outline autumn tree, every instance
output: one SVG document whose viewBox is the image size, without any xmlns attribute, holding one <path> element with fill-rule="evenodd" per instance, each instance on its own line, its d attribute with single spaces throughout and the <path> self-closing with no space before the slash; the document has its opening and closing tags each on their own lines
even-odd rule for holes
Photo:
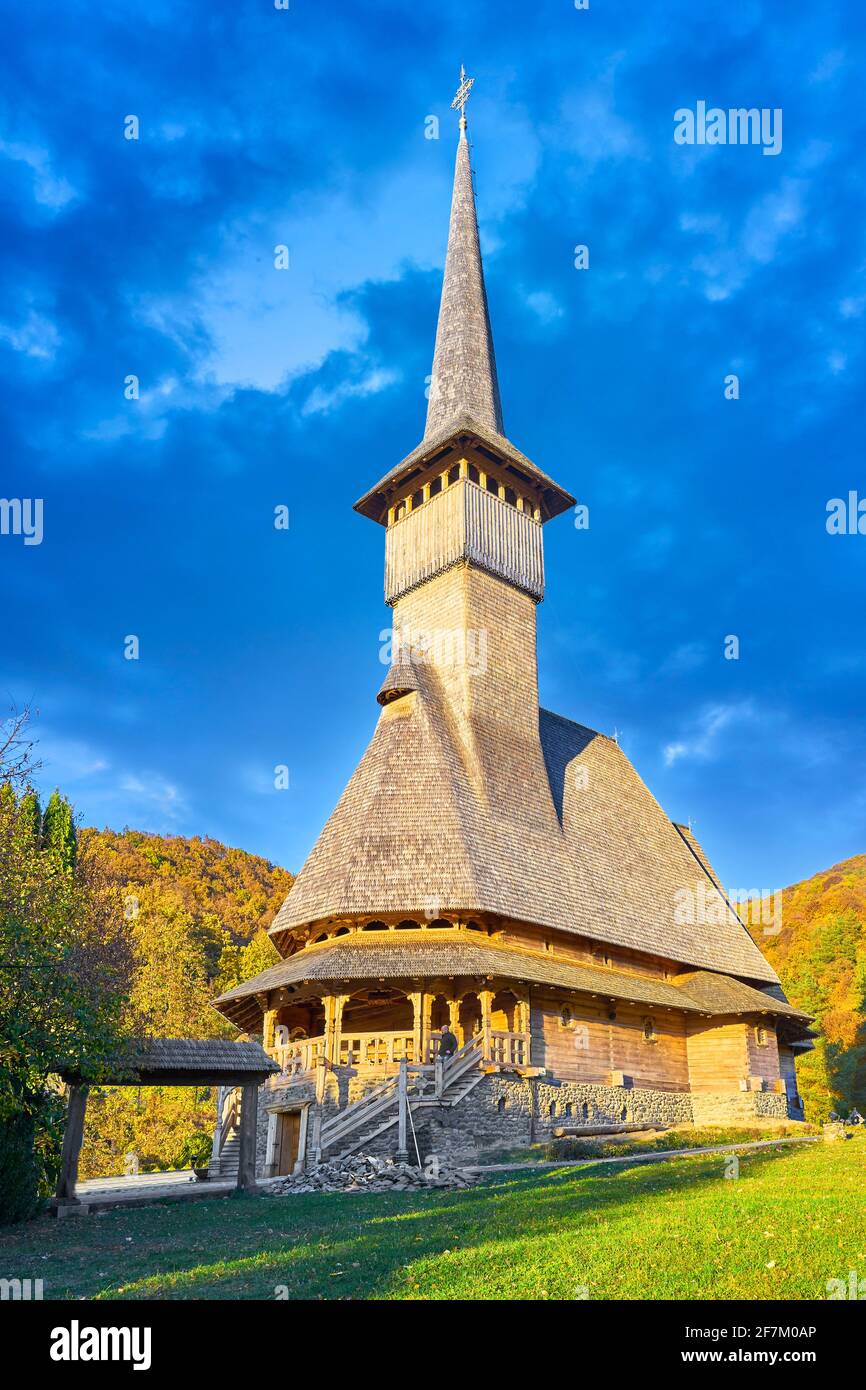
<svg viewBox="0 0 866 1390">
<path fill-rule="evenodd" d="M 115 895 L 92 855 L 74 856 L 70 851 L 71 807 L 56 793 L 46 844 L 38 801 L 31 788 L 19 793 L 6 781 L 0 801 L 0 1037 L 0 1219 L 19 1219 L 32 1213 L 39 1196 L 51 1189 L 59 1151 L 62 1103 L 54 1072 L 64 1061 L 80 1065 L 85 1075 L 97 1080 L 121 1045 L 133 963 L 129 933 Z"/>
</svg>

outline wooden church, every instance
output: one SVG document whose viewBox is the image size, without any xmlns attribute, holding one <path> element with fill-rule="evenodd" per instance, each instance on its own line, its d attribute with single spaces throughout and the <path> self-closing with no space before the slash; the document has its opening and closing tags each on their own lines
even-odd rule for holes
<svg viewBox="0 0 866 1390">
<path fill-rule="evenodd" d="M 802 1116 L 794 1072 L 797 1052 L 810 1047 L 809 1018 L 787 1004 L 775 973 L 729 904 L 700 844 L 687 828 L 669 820 L 613 738 L 538 706 L 536 611 L 545 591 L 543 528 L 575 505 L 572 496 L 513 445 L 505 433 L 481 259 L 465 112 L 462 105 L 450 224 L 425 432 L 421 443 L 355 503 L 355 511 L 384 529 L 386 602 L 393 610 L 393 661 L 377 695 L 380 708 L 372 740 L 270 928 L 282 961 L 215 1001 L 222 1014 L 262 1042 L 282 1070 L 262 1087 L 258 1171 L 268 1176 L 350 1152 L 430 1154 L 465 1162 L 497 1147 L 527 1144 L 565 1123 L 760 1121 Z M 236 1102 L 225 1094 L 213 1167 L 230 1163 Z M 437 1057 L 444 1023 L 457 1039 L 457 1051 Z"/>
</svg>

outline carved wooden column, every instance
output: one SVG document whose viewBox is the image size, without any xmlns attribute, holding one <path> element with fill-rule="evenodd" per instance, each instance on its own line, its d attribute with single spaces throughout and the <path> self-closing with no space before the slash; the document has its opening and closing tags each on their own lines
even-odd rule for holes
<svg viewBox="0 0 866 1390">
<path fill-rule="evenodd" d="M 271 1053 L 274 1046 L 277 1011 L 268 1007 L 268 997 L 264 995 L 263 1032 L 263 1037 L 262 1046 L 266 1052 Z M 262 996 L 256 996 L 261 1000 Z"/>
<path fill-rule="evenodd" d="M 523 1059 L 524 1065 L 531 1065 L 531 1009 L 528 991 L 527 993 L 519 997 L 517 1007 L 517 1031 L 524 1035 L 525 1040 L 523 1050 L 524 1055 Z"/>
<path fill-rule="evenodd" d="M 421 1014 L 421 1050 L 418 1059 L 422 1064 L 430 1061 L 432 1029 L 432 1013 L 434 998 L 432 994 L 425 992 L 422 997 Z"/>
<path fill-rule="evenodd" d="M 448 999 L 449 1019 L 449 1023 L 450 1029 L 457 1040 L 461 1047 L 465 1041 L 461 1034 L 460 1027 L 460 999 Z"/>
<path fill-rule="evenodd" d="M 339 995 L 334 997 L 333 1042 L 333 1065 L 339 1065 L 341 1044 L 342 1022 L 344 1008 L 350 996 L 346 995 Z"/>
<path fill-rule="evenodd" d="M 422 1038 L 423 1023 L 422 1014 L 422 1008 L 424 996 L 422 992 L 415 992 L 408 995 L 413 1007 L 413 1060 L 417 1063 L 421 1061 Z"/>
<path fill-rule="evenodd" d="M 323 996 L 324 1014 L 324 1033 L 325 1037 L 324 1048 L 324 1057 L 329 1066 L 333 1065 L 335 1061 L 334 1052 L 334 1047 L 336 1027 L 336 996 Z"/>
<path fill-rule="evenodd" d="M 494 991 L 490 989 L 480 990 L 478 995 L 481 1007 L 482 1023 L 482 1055 L 484 1060 L 489 1061 L 491 1057 L 491 1013 Z"/>
</svg>

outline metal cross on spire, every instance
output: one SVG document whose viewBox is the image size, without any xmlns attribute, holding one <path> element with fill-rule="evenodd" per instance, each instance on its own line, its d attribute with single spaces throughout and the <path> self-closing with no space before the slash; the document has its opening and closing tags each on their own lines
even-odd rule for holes
<svg viewBox="0 0 866 1390">
<path fill-rule="evenodd" d="M 465 107 L 475 80 L 474 76 L 467 79 L 464 66 L 461 63 L 460 76 L 460 85 L 451 104 L 452 109 L 460 109 L 460 130 L 465 132 L 466 124 Z"/>
</svg>

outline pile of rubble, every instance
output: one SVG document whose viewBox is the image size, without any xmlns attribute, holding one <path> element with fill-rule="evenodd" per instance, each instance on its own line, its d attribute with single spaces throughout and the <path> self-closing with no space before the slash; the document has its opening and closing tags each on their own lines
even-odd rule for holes
<svg viewBox="0 0 866 1390">
<path fill-rule="evenodd" d="M 302 1174 L 285 1177 L 268 1184 L 269 1190 L 277 1195 L 317 1192 L 377 1192 L 439 1189 L 443 1188 L 466 1189 L 477 1181 L 477 1176 L 464 1169 L 457 1168 L 447 1169 L 433 1161 L 424 1169 L 388 1158 L 382 1158 L 371 1155 L 359 1155 L 320 1163 Z"/>
</svg>

